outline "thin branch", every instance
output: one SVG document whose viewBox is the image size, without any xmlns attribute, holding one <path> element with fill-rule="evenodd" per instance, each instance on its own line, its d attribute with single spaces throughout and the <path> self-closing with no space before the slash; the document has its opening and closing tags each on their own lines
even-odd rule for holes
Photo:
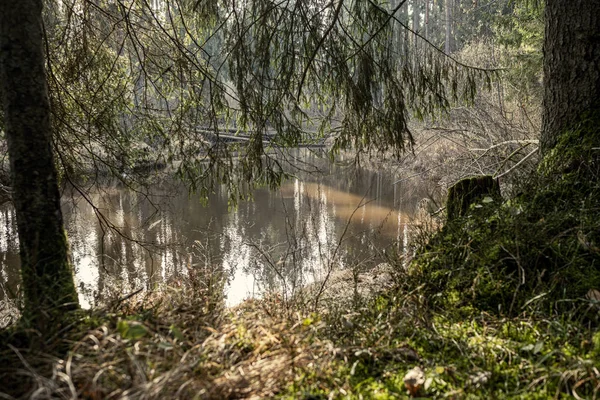
<svg viewBox="0 0 600 400">
<path fill-rule="evenodd" d="M 534 154 L 538 152 L 539 149 L 537 147 L 533 150 L 512 167 L 510 169 L 499 175 L 495 176 L 495 178 L 500 178 L 504 176 L 512 171 L 518 167 L 529 158 Z"/>
<path fill-rule="evenodd" d="M 510 144 L 539 144 L 539 140 L 535 139 L 533 140 L 510 140 L 495 144 L 487 148 L 474 148 L 468 149 L 471 151 L 488 151 L 498 147 Z"/>
<path fill-rule="evenodd" d="M 336 9 L 335 9 L 332 22 L 323 35 L 314 50 L 306 65 L 301 78 L 296 97 L 296 99 L 299 103 L 302 88 L 304 84 L 308 71 L 314 60 L 318 52 L 322 46 L 324 42 L 337 23 L 338 19 L 344 0 L 339 0 L 339 3 Z M 331 4 L 333 5 L 333 0 Z"/>
</svg>

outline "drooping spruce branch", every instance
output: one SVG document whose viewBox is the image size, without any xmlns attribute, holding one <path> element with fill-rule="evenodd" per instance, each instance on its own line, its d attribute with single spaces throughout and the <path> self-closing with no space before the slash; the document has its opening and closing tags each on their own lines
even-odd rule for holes
<svg viewBox="0 0 600 400">
<path fill-rule="evenodd" d="M 464 66 L 429 46 L 420 46 L 418 52 L 398 46 L 395 31 L 406 28 L 396 15 L 406 1 L 399 1 L 392 10 L 384 1 L 318 0 L 235 0 L 209 1 L 165 0 L 157 3 L 144 0 L 70 0 L 53 3 L 46 16 L 51 91 L 57 150 L 62 153 L 65 174 L 94 169 L 133 183 L 142 178 L 147 164 L 175 164 L 179 175 L 193 190 L 208 194 L 214 184 L 227 184 L 234 198 L 245 195 L 241 183 L 277 185 L 283 176 L 282 148 L 317 142 L 331 136 L 333 154 L 348 147 L 358 152 L 379 151 L 399 155 L 413 144 L 408 122 L 411 117 L 435 116 L 457 101 L 472 101 L 478 81 L 489 79 L 489 71 Z M 249 134 L 246 143 L 225 144 L 222 137 L 239 131 Z"/>
</svg>

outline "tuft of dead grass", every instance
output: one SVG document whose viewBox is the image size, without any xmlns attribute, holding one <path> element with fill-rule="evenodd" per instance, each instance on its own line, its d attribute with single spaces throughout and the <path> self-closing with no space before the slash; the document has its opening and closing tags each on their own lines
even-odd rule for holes
<svg viewBox="0 0 600 400">
<path fill-rule="evenodd" d="M 319 326 L 307 323 L 307 317 L 300 313 L 286 314 L 277 300 L 249 301 L 233 309 L 208 312 L 206 305 L 192 303 L 201 300 L 172 289 L 150 295 L 136 296 L 119 305 L 119 310 L 105 315 L 97 325 L 84 331 L 72 332 L 70 336 L 79 338 L 69 340 L 69 349 L 65 356 L 51 359 L 44 357 L 51 365 L 51 373 L 41 373 L 26 360 L 33 355 L 23 356 L 20 350 L 13 347 L 13 354 L 22 368 L 11 368 L 11 373 L 27 377 L 30 389 L 19 396 L 30 398 L 145 399 L 179 398 L 228 399 L 255 399 L 272 397 L 290 382 L 299 369 L 313 368 L 334 358 L 331 343 L 314 339 Z M 94 324 L 94 315 L 85 318 L 85 325 Z M 3 371 L 3 379 L 9 379 L 8 371 Z M 42 356 L 32 356 L 40 364 Z"/>
<path fill-rule="evenodd" d="M 393 287 L 367 294 L 353 303 L 323 301 L 323 309 L 313 313 L 297 304 L 293 308 L 276 295 L 259 300 L 249 300 L 234 308 L 226 309 L 190 288 L 166 288 L 148 295 L 135 295 L 108 308 L 80 316 L 79 325 L 64 333 L 63 342 L 67 347 L 62 356 L 32 354 L 12 340 L 7 354 L 0 350 L 0 390 L 6 391 L 6 382 L 18 382 L 22 390 L 3 394 L 0 398 L 73 399 L 152 399 L 375 398 L 407 398 L 405 377 L 417 367 L 424 372 L 425 384 L 415 394 L 439 398 L 544 398 L 565 395 L 593 398 L 598 392 L 600 375 L 595 364 L 600 350 L 600 334 L 569 320 L 549 320 L 531 315 L 508 319 L 470 309 L 436 311 L 422 294 L 424 285 L 416 286 L 405 272 L 395 270 Z M 333 291 L 352 283 L 342 277 L 331 281 Z M 366 285 L 377 284 L 377 277 L 362 276 Z M 379 272 L 390 267 L 380 265 Z"/>
</svg>

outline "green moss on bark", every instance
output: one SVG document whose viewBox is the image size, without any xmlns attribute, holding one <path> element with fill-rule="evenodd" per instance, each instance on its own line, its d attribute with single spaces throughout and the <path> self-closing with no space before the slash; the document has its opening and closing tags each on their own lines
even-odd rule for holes
<svg viewBox="0 0 600 400">
<path fill-rule="evenodd" d="M 23 263 L 21 271 L 25 294 L 25 307 L 24 318 L 29 319 L 33 318 L 39 319 L 41 315 L 46 315 L 53 319 L 60 317 L 66 311 L 76 309 L 78 305 L 77 293 L 74 285 L 73 268 L 69 261 L 67 233 L 62 229 L 62 234 L 54 235 L 54 238 L 44 238 L 38 242 L 38 246 L 35 250 L 36 256 L 28 262 Z"/>
</svg>

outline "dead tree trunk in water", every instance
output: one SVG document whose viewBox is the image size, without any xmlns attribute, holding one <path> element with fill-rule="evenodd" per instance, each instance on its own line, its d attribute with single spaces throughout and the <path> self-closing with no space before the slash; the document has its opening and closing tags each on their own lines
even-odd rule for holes
<svg viewBox="0 0 600 400">
<path fill-rule="evenodd" d="M 13 189 L 13 200 L 16 212 L 20 249 L 22 283 L 25 303 L 25 317 L 42 332 L 50 328 L 54 320 L 63 316 L 65 310 L 77 307 L 77 295 L 74 284 L 72 269 L 68 259 L 68 245 L 63 223 L 55 164 L 53 160 L 49 102 L 44 63 L 42 15 L 42 0 L 1 0 L 0 5 L 0 92 L 2 99 Z"/>
</svg>

